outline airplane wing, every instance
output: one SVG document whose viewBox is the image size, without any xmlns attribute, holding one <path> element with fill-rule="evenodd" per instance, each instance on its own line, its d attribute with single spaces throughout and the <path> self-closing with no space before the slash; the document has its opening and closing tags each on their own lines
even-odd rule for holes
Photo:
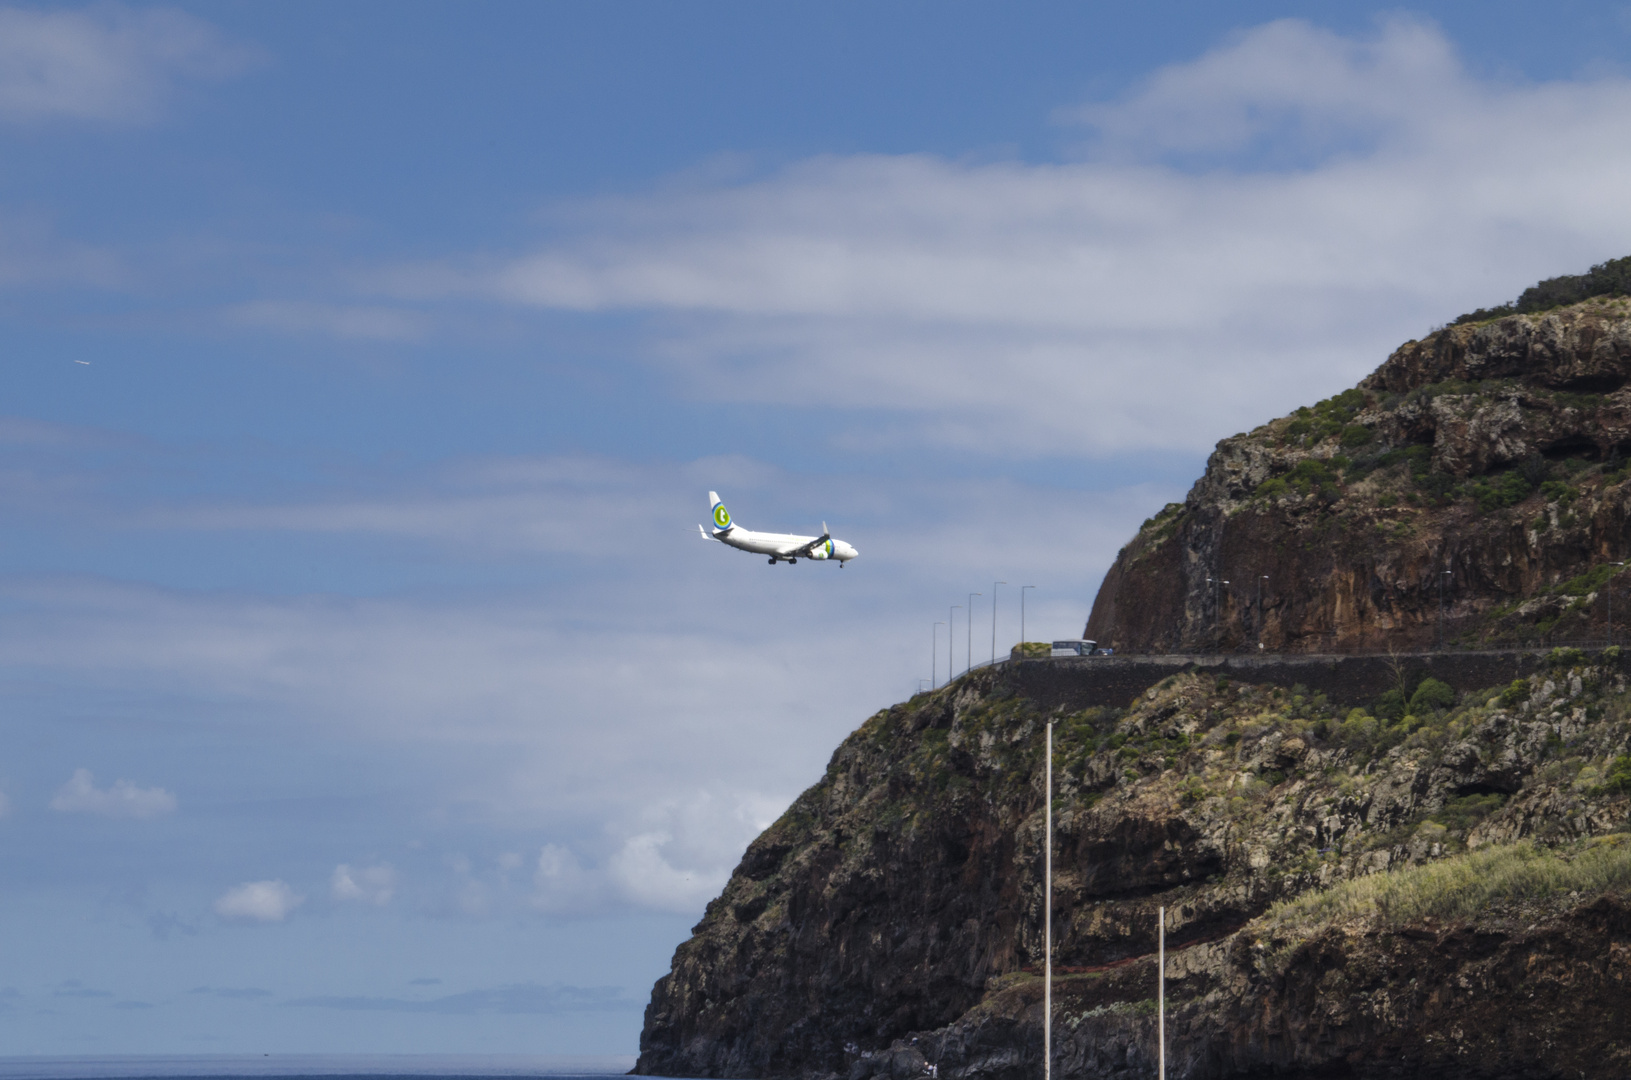
<svg viewBox="0 0 1631 1080">
<path fill-rule="evenodd" d="M 821 536 L 813 539 L 804 545 L 782 552 L 789 557 L 809 557 L 813 551 L 831 539 L 830 534 L 823 522 L 823 532 Z"/>
</svg>

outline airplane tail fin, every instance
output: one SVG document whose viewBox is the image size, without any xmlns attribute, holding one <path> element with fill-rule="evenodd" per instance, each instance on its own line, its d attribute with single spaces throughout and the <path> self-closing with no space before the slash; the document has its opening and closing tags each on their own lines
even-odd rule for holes
<svg viewBox="0 0 1631 1080">
<path fill-rule="evenodd" d="M 730 531 L 733 527 L 733 523 L 730 513 L 716 492 L 710 491 L 709 496 L 715 536 Z"/>
</svg>

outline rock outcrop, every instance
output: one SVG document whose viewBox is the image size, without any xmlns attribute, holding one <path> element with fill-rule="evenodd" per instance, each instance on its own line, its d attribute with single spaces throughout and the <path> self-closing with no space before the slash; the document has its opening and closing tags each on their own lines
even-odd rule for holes
<svg viewBox="0 0 1631 1080">
<path fill-rule="evenodd" d="M 947 1080 L 1018 1080 L 1040 1073 L 1042 750 L 1046 722 L 1055 721 L 1055 959 L 1061 970 L 1054 1064 L 1061 1078 L 1150 1075 L 1156 910 L 1167 908 L 1173 1078 L 1263 1075 L 1622 1076 L 1629 1059 L 1622 1021 L 1631 1007 L 1631 843 L 1631 700 L 1615 651 L 1595 660 L 1561 650 L 1543 672 L 1515 684 L 1462 695 L 1400 669 L 1402 685 L 1365 708 L 1285 687 L 1192 674 L 1169 677 L 1125 708 L 1047 708 L 1025 692 L 1024 664 L 977 673 L 871 717 L 835 752 L 825 776 L 756 841 L 652 993 L 636 1073 L 696 1077 L 912 1078 L 932 1063 Z M 1469 912 L 1466 881 L 1494 882 Z"/>
<path fill-rule="evenodd" d="M 1614 617 L 1622 632 L 1631 619 L 1622 566 L 1631 550 L 1631 299 L 1598 298 L 1548 312 L 1456 325 L 1404 345 L 1355 389 L 1220 443 L 1186 500 L 1153 516 L 1119 554 L 1097 597 L 1084 635 L 1128 653 L 1255 649 L 1317 652 L 1459 644 L 1580 640 L 1607 637 L 1608 586 L 1619 585 L 1623 601 Z"/>
<path fill-rule="evenodd" d="M 1118 556 L 1094 604 L 1085 634 L 1130 656 L 1106 665 L 1016 659 L 874 715 L 837 749 L 823 777 L 756 841 L 652 991 L 637 1074 L 847 1080 L 1030 1080 L 1041 1073 L 1043 742 L 1054 727 L 1055 1076 L 1145 1078 L 1154 1072 L 1156 911 L 1167 911 L 1169 1071 L 1174 1080 L 1233 1077 L 1624 1077 L 1631 1061 L 1631 697 L 1617 647 L 1527 653 L 1501 670 L 1498 655 L 1404 656 L 1430 643 L 1518 645 L 1605 637 L 1631 539 L 1631 299 L 1600 296 L 1541 312 L 1546 303 L 1624 289 L 1631 259 L 1532 288 L 1514 305 L 1475 314 L 1397 351 L 1359 387 L 1220 444 L 1187 499 L 1154 515 Z M 1257 650 L 1284 654 L 1383 649 L 1387 656 L 1270 660 L 1136 655 Z M 1614 623 L 1631 624 L 1631 596 L 1622 591 Z M 1475 687 L 1497 668 L 1502 686 Z"/>
</svg>

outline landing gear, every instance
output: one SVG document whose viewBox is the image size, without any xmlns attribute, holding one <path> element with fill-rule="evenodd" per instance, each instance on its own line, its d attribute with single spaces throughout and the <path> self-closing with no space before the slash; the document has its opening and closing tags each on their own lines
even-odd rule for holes
<svg viewBox="0 0 1631 1080">
<path fill-rule="evenodd" d="M 789 565 L 794 565 L 797 560 L 791 558 L 787 560 Z"/>
<path fill-rule="evenodd" d="M 778 560 L 774 556 L 768 559 L 768 565 L 775 565 Z"/>
</svg>

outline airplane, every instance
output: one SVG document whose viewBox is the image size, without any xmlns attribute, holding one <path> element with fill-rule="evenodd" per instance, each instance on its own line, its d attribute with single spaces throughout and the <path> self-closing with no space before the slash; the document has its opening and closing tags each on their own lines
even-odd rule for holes
<svg viewBox="0 0 1631 1080">
<path fill-rule="evenodd" d="M 716 492 L 710 491 L 709 496 L 714 524 L 711 538 L 734 548 L 768 556 L 771 566 L 782 560 L 792 565 L 800 558 L 816 561 L 835 560 L 842 568 L 848 560 L 858 557 L 858 551 L 848 543 L 832 538 L 825 523 L 819 537 L 749 531 L 734 524 L 732 517 Z M 710 533 L 699 524 L 699 531 L 704 539 L 710 539 Z"/>
</svg>

